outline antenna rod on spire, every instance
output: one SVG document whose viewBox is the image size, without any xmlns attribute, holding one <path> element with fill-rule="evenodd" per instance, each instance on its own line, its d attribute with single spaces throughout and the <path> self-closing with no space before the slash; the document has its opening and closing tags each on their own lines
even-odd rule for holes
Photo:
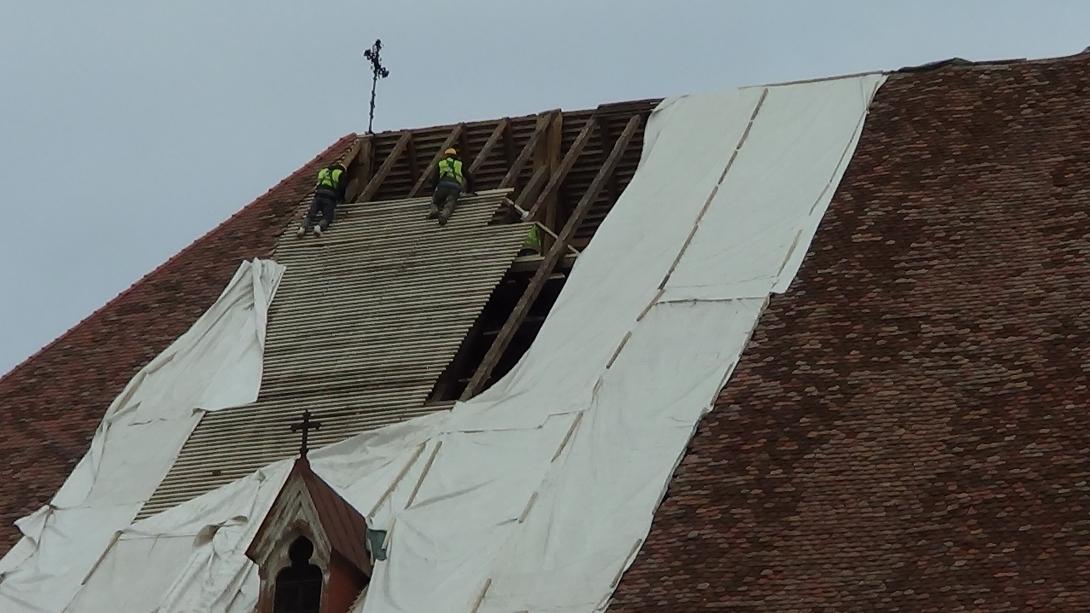
<svg viewBox="0 0 1090 613">
<path fill-rule="evenodd" d="M 368 134 L 373 134 L 373 123 L 375 107 L 377 80 L 381 78 L 385 78 L 389 76 L 389 71 L 382 65 L 380 54 L 382 47 L 381 39 L 377 39 L 370 49 L 364 51 L 363 56 L 370 62 L 373 75 L 373 79 L 370 103 L 370 108 L 368 128 Z"/>
</svg>

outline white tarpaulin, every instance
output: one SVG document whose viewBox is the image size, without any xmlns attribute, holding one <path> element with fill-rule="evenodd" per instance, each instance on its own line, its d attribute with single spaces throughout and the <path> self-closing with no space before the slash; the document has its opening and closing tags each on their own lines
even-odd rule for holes
<svg viewBox="0 0 1090 613">
<path fill-rule="evenodd" d="M 280 461 L 240 480 L 135 524 L 121 533 L 103 556 L 66 612 L 78 613 L 250 613 L 256 603 L 259 586 L 255 566 L 246 560 L 245 551 L 290 470 L 291 461 Z"/>
<path fill-rule="evenodd" d="M 388 560 L 377 563 L 367 597 L 357 613 L 588 612 L 604 609 L 620 576 L 639 550 L 668 482 L 701 416 L 706 413 L 738 360 L 770 292 L 785 290 L 798 268 L 856 144 L 870 100 L 885 77 L 865 76 L 676 98 L 664 102 L 651 116 L 638 172 L 580 259 L 531 349 L 504 379 L 484 394 L 447 412 L 365 434 L 312 454 L 312 466 L 378 529 L 387 530 Z M 183 612 L 185 602 L 214 603 L 208 610 L 235 612 L 253 605 L 252 565 L 240 554 L 276 491 L 269 486 L 238 496 L 241 481 L 169 512 L 170 518 L 119 538 L 76 602 L 89 604 L 79 612 L 108 611 L 112 593 L 128 589 L 117 576 L 138 576 L 146 552 L 155 552 L 163 575 L 139 605 Z M 210 500 L 236 506 L 230 537 L 195 539 L 194 534 L 221 533 L 227 522 L 199 508 Z M 189 524 L 188 533 L 168 524 Z"/>
<path fill-rule="evenodd" d="M 643 158 L 634 178 L 584 253 L 532 347 L 508 376 L 478 399 L 458 405 L 416 460 L 421 476 L 410 473 L 372 518 L 376 526 L 389 528 L 389 561 L 378 565 L 362 612 L 459 611 L 583 612 L 604 608 L 618 578 L 636 554 L 671 475 L 701 416 L 708 410 L 741 353 L 770 292 L 787 289 L 856 145 L 870 100 L 884 77 L 868 76 L 677 98 L 663 103 L 649 122 Z M 333 471 L 321 473 L 352 496 L 352 484 Z M 374 501 L 348 498 L 366 512 Z"/>
<path fill-rule="evenodd" d="M 87 452 L 48 505 L 16 522 L 24 537 L 0 562 L 0 611 L 59 612 L 71 600 L 81 582 L 119 530 L 126 528 L 158 485 L 200 417 L 200 411 L 213 411 L 255 401 L 260 385 L 267 309 L 285 268 L 271 261 L 244 262 L 215 303 L 191 328 L 136 374 L 107 410 Z"/>
</svg>

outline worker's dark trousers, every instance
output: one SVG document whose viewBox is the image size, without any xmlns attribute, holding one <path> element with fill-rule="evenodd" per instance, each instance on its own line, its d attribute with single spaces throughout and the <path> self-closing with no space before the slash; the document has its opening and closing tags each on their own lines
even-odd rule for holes
<svg viewBox="0 0 1090 613">
<path fill-rule="evenodd" d="M 438 208 L 440 212 L 444 217 L 449 218 L 453 213 L 457 204 L 458 199 L 461 194 L 461 186 L 456 183 L 441 180 L 438 184 L 433 194 L 432 204 Z"/>
<path fill-rule="evenodd" d="M 328 228 L 333 220 L 337 203 L 335 194 L 324 190 L 317 190 L 306 217 L 305 226 L 308 230 L 316 223 L 318 223 L 323 232 Z"/>
</svg>

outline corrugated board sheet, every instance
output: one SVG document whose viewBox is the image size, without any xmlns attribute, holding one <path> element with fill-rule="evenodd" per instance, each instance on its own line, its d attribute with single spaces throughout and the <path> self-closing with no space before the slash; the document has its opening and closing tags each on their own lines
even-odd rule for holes
<svg viewBox="0 0 1090 613">
<path fill-rule="evenodd" d="M 350 205 L 324 238 L 296 238 L 292 227 L 281 237 L 275 259 L 288 267 L 271 309 L 261 394 L 255 404 L 206 415 L 187 443 L 171 471 L 140 514 L 145 517 L 241 477 L 263 465 L 296 452 L 299 436 L 288 428 L 308 408 L 323 425 L 311 435 L 314 447 L 334 442 L 364 431 L 424 414 L 436 409 L 424 404 L 437 378 L 445 369 L 526 237 L 528 226 L 522 224 L 493 226 L 486 225 L 507 192 L 499 190 L 464 199 L 446 228 L 425 219 L 427 198 Z"/>
</svg>

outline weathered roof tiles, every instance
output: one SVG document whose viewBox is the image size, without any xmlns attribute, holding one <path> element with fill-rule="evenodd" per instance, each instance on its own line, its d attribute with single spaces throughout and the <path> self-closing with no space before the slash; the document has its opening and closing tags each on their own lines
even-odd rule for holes
<svg viewBox="0 0 1090 613">
<path fill-rule="evenodd" d="M 658 512 L 649 539 L 618 588 L 611 611 L 781 611 L 846 610 L 959 611 L 1090 610 L 1090 320 L 1090 95 L 1090 55 L 1056 60 L 893 75 L 878 93 L 853 161 L 788 293 L 773 298 L 717 407 L 701 424 Z"/>
</svg>

